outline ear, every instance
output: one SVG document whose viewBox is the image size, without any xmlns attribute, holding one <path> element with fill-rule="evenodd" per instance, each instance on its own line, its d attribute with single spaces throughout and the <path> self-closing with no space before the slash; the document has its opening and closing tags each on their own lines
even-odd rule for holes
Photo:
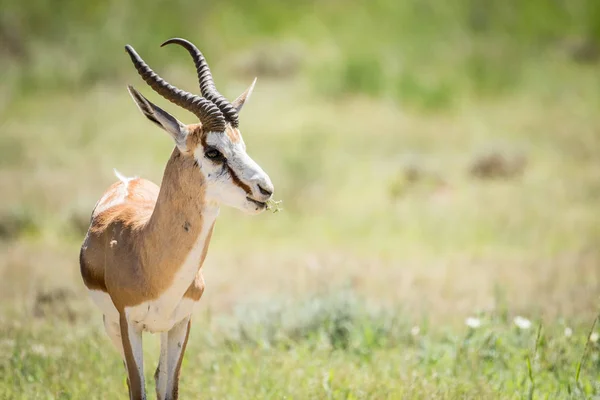
<svg viewBox="0 0 600 400">
<path fill-rule="evenodd" d="M 245 102 L 246 102 L 252 93 L 253 90 L 257 80 L 257 78 L 255 78 L 251 85 L 232 103 L 233 107 L 237 109 L 239 113 L 243 107 Z"/>
<path fill-rule="evenodd" d="M 181 151 L 186 151 L 186 141 L 188 133 L 188 130 L 186 126 L 168 113 L 152 103 L 131 86 L 129 84 L 128 90 L 133 99 L 142 113 L 151 121 L 169 133 L 175 141 L 176 144 Z"/>
</svg>

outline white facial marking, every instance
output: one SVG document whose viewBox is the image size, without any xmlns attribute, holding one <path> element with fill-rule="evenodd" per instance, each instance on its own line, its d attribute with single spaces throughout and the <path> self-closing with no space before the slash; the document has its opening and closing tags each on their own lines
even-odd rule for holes
<svg viewBox="0 0 600 400">
<path fill-rule="evenodd" d="M 208 159 L 205 155 L 206 149 L 200 146 L 195 150 L 194 156 L 207 181 L 207 187 L 206 196 L 209 201 L 225 204 L 249 213 L 263 212 L 265 208 L 264 203 L 271 195 L 262 193 L 259 186 L 272 192 L 272 184 L 269 177 L 255 161 L 247 154 L 245 145 L 241 137 L 239 141 L 233 142 L 226 133 L 216 132 L 208 132 L 205 141 L 207 148 L 213 148 L 219 151 L 226 161 L 215 161 Z M 254 199 L 255 203 L 247 198 Z"/>
</svg>

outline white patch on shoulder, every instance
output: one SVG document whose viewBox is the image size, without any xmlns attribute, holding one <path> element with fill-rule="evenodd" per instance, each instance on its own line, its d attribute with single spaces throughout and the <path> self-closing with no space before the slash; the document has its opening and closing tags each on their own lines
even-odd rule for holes
<svg viewBox="0 0 600 400">
<path fill-rule="evenodd" d="M 152 332 L 163 332 L 168 331 L 177 323 L 192 313 L 196 302 L 183 296 L 194 280 L 198 271 L 207 236 L 218 215 L 218 208 L 213 212 L 204 214 L 204 225 L 195 243 L 182 264 L 174 276 L 172 284 L 156 299 L 148 301 L 132 307 L 125 308 L 128 320 L 137 325 L 141 330 Z"/>
</svg>

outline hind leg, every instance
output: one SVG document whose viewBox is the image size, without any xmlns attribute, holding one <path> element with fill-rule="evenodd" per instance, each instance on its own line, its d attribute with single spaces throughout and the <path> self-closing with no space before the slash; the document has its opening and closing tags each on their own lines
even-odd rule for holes
<svg viewBox="0 0 600 400">
<path fill-rule="evenodd" d="M 157 400 L 163 400 L 167 398 L 168 368 L 168 332 L 161 332 L 161 349 L 159 363 L 156 370 L 154 375 L 156 391 Z"/>
<path fill-rule="evenodd" d="M 110 321 L 105 315 L 103 318 L 104 322 L 105 330 L 111 341 L 121 356 L 122 361 L 125 368 L 127 370 L 124 351 L 121 336 L 120 325 L 118 321 Z M 129 377 L 126 378 L 128 389 L 130 391 Z"/>
<path fill-rule="evenodd" d="M 167 392 L 166 400 L 177 400 L 178 398 L 180 371 L 189 335 L 191 322 L 189 315 L 173 327 L 168 333 L 168 338 L 167 342 L 168 348 L 167 352 L 168 356 L 168 369 Z"/>
<path fill-rule="evenodd" d="M 159 364 L 155 374 L 157 400 L 177 400 L 179 389 L 179 378 L 182 361 L 185 351 L 189 334 L 190 324 L 190 316 L 187 316 L 170 330 L 161 334 L 161 352 Z"/>
<path fill-rule="evenodd" d="M 125 313 L 121 313 L 119 321 L 122 342 L 128 374 L 130 387 L 130 400 L 146 400 L 143 366 L 143 357 L 142 330 L 134 322 L 129 320 Z"/>
<path fill-rule="evenodd" d="M 120 325 L 118 321 L 110 321 L 105 316 L 103 317 L 105 330 L 111 341 L 120 354 L 124 362 L 125 360 L 125 356 L 124 352 L 121 338 Z"/>
</svg>

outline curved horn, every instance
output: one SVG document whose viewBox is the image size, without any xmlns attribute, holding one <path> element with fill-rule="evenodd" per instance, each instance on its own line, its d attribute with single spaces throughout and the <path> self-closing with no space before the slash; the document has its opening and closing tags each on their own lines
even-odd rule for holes
<svg viewBox="0 0 600 400">
<path fill-rule="evenodd" d="M 219 108 L 209 100 L 200 97 L 179 89 L 168 83 L 154 72 L 143 60 L 130 45 L 126 45 L 125 48 L 138 72 L 144 81 L 154 90 L 166 99 L 193 113 L 199 118 L 205 130 L 219 132 L 225 131 L 225 120 L 223 115 Z"/>
<path fill-rule="evenodd" d="M 183 47 L 189 52 L 193 59 L 197 72 L 200 89 L 202 96 L 216 104 L 227 120 L 233 127 L 237 127 L 239 123 L 238 113 L 234 106 L 222 95 L 217 90 L 211 72 L 204 56 L 196 46 L 187 40 L 180 38 L 172 38 L 163 43 L 161 47 L 170 44 L 177 44 Z"/>
</svg>

